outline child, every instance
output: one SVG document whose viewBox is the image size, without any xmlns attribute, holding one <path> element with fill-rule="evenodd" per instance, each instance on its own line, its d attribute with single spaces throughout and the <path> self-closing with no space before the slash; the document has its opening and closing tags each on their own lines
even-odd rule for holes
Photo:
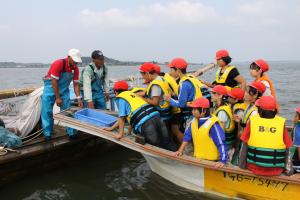
<svg viewBox="0 0 300 200">
<path fill-rule="evenodd" d="M 298 154 L 298 159 L 300 162 L 300 107 L 299 107 L 297 108 L 296 109 L 296 113 L 294 119 L 294 123 L 295 123 L 293 131 L 293 145 L 297 148 Z"/>
<path fill-rule="evenodd" d="M 225 142 L 225 134 L 219 123 L 218 118 L 210 114 L 209 107 L 210 109 L 210 103 L 208 99 L 201 97 L 196 100 L 189 105 L 192 109 L 193 118 L 192 122 L 186 130 L 184 136 L 183 142 L 178 150 L 175 154 L 177 156 L 181 156 L 185 148 L 189 142 L 193 142 L 194 146 L 194 157 L 207 160 L 217 161 L 216 167 L 223 167 L 227 162 L 228 158 L 227 154 L 227 150 Z"/>
<path fill-rule="evenodd" d="M 264 96 L 273 96 L 275 99 L 276 100 L 275 88 L 274 88 L 273 84 L 270 79 L 267 75 L 266 73 L 269 69 L 269 65 L 268 64 L 265 60 L 261 59 L 259 59 L 255 61 L 250 65 L 250 74 L 255 80 L 253 81 L 259 82 L 259 81 L 263 83 L 266 87 L 266 89 L 263 95 Z"/>
<path fill-rule="evenodd" d="M 240 167 L 243 168 L 247 167 L 252 172 L 257 175 L 272 176 L 276 176 L 281 174 L 284 170 L 288 162 L 289 156 L 289 149 L 292 145 L 292 142 L 287 130 L 285 123 L 285 119 L 281 117 L 277 116 L 276 103 L 275 99 L 271 96 L 262 96 L 255 104 L 258 109 L 258 114 L 251 117 L 247 125 L 241 138 L 243 144 L 241 149 L 240 158 Z"/>
<path fill-rule="evenodd" d="M 225 101 L 225 99 L 227 95 L 227 91 L 226 87 L 221 85 L 218 85 L 213 88 L 211 93 L 212 95 L 212 101 L 214 105 L 214 115 L 218 117 L 219 118 L 221 127 L 222 127 L 226 134 L 226 143 L 228 147 L 229 150 L 232 146 L 234 139 L 235 141 L 236 134 L 234 133 L 235 125 L 233 120 L 233 116 L 232 111 L 230 107 Z"/>
<path fill-rule="evenodd" d="M 118 121 L 111 127 L 107 127 L 103 130 L 111 131 L 119 127 L 119 133 L 115 135 L 115 138 L 119 140 L 124 136 L 125 123 L 126 119 L 130 126 L 127 133 L 131 133 L 132 129 L 136 134 L 145 138 L 145 142 L 155 146 L 161 147 L 170 150 L 175 151 L 177 148 L 172 142 L 168 133 L 167 129 L 164 124 L 159 117 L 159 113 L 154 107 L 150 105 L 141 98 L 134 93 L 128 90 L 128 85 L 126 81 L 119 81 L 115 83 L 113 88 L 117 98 L 116 102 L 117 102 L 119 116 Z"/>
</svg>

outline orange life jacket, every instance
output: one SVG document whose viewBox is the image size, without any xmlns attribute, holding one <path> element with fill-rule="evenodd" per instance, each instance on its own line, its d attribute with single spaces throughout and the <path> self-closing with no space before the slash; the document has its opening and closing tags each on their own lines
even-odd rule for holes
<svg viewBox="0 0 300 200">
<path fill-rule="evenodd" d="M 276 107 L 278 112 L 279 112 L 279 108 L 280 108 L 278 103 L 277 101 L 275 89 L 272 82 L 269 77 L 265 74 L 262 74 L 264 75 L 257 80 L 255 81 L 267 81 L 269 83 L 272 97 L 276 100 L 276 105 L 277 105 Z"/>
<path fill-rule="evenodd" d="M 256 81 L 267 81 L 269 83 L 271 92 L 271 94 L 276 100 L 276 95 L 274 86 L 273 86 L 272 82 L 269 77 L 265 74 Z"/>
</svg>

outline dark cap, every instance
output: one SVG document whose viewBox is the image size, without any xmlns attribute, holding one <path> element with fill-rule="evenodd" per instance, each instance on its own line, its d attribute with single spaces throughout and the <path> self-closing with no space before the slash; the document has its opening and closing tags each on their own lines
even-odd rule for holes
<svg viewBox="0 0 300 200">
<path fill-rule="evenodd" d="M 102 51 L 98 50 L 96 50 L 92 52 L 91 57 L 93 59 L 102 59 L 100 60 L 104 59 L 104 55 L 103 55 Z"/>
</svg>

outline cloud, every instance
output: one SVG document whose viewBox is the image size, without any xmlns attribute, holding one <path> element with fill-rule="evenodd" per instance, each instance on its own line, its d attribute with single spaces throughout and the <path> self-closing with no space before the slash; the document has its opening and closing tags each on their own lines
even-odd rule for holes
<svg viewBox="0 0 300 200">
<path fill-rule="evenodd" d="M 85 9 L 80 12 L 80 16 L 81 20 L 85 26 L 91 27 L 95 26 L 104 28 L 122 28 L 145 27 L 149 27 L 152 25 L 158 25 L 170 23 L 172 24 L 176 23 L 180 23 L 195 24 L 200 23 L 211 20 L 216 17 L 216 13 L 214 9 L 197 2 L 183 1 L 179 1 L 175 2 L 171 2 L 166 4 L 158 3 L 153 4 L 146 6 L 140 6 L 131 10 L 127 10 L 118 8 L 112 8 L 107 10 L 101 11 L 94 11 L 89 9 Z"/>
<path fill-rule="evenodd" d="M 104 28 L 108 27 L 112 28 L 119 27 L 128 27 L 128 28 L 145 26 L 149 23 L 147 17 L 141 16 L 136 16 L 128 14 L 121 10 L 117 8 L 112 8 L 105 11 L 102 11 L 98 12 L 87 9 L 85 9 L 80 12 L 80 16 L 83 23 L 87 26 L 99 26 Z"/>
<path fill-rule="evenodd" d="M 282 9 L 284 5 L 281 5 L 280 1 L 278 1 L 274 0 L 274 1 L 265 0 L 263 1 L 257 1 L 250 3 L 245 3 L 238 7 L 238 16 L 240 16 L 240 18 L 238 19 L 245 21 L 249 23 L 253 22 L 254 23 L 264 25 L 268 25 L 272 26 L 275 25 L 279 25 L 281 22 L 280 17 L 282 20 L 282 16 L 277 14 L 282 13 Z"/>
<path fill-rule="evenodd" d="M 177 2 L 172 2 L 165 5 L 163 4 L 157 3 L 153 5 L 149 6 L 149 9 L 150 15 L 154 16 L 158 16 L 164 19 L 171 21 L 189 23 L 200 23 L 209 20 L 216 17 L 216 13 L 213 7 L 206 6 L 201 3 L 192 2 L 188 1 L 179 1 Z"/>
</svg>

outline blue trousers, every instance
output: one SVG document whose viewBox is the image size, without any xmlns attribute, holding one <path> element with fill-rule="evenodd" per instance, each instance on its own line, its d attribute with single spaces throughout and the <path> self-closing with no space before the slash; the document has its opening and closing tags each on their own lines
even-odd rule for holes
<svg viewBox="0 0 300 200">
<path fill-rule="evenodd" d="M 47 89 L 47 87 L 44 91 L 42 98 L 42 110 L 41 115 L 42 125 L 45 138 L 46 137 L 51 137 L 53 133 L 53 127 L 54 123 L 53 114 L 53 107 L 55 103 L 56 97 L 55 99 L 55 95 L 50 92 L 48 94 Z M 62 101 L 61 110 L 64 110 L 70 108 L 70 100 L 69 93 L 65 93 L 67 94 L 61 95 Z M 69 128 L 66 129 L 68 135 L 70 136 L 74 136 L 76 134 L 74 130 L 75 129 Z"/>
</svg>

